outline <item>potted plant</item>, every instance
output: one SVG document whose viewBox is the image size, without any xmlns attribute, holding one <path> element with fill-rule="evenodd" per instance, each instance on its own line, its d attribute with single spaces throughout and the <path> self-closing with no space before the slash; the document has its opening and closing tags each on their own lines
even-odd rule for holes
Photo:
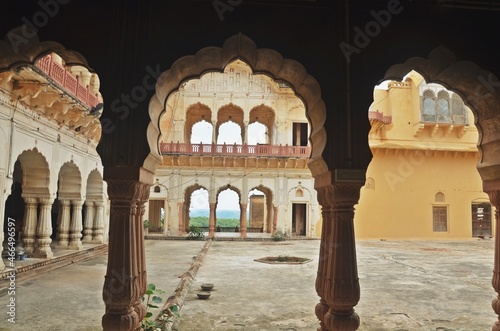
<svg viewBox="0 0 500 331">
<path fill-rule="evenodd" d="M 148 233 L 149 227 L 150 229 L 150 224 L 148 220 L 146 220 L 148 219 L 144 220 L 144 234 L 147 235 Z"/>
</svg>

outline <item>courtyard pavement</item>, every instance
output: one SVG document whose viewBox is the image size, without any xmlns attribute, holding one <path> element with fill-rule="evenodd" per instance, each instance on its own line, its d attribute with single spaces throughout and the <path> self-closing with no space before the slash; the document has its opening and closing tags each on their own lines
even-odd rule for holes
<svg viewBox="0 0 500 331">
<path fill-rule="evenodd" d="M 472 239 L 463 241 L 358 241 L 358 267 L 361 289 L 361 299 L 356 309 L 361 319 L 360 331 L 403 330 L 478 331 L 490 330 L 496 318 L 491 308 L 491 302 L 495 295 L 491 283 L 494 241 Z M 314 308 L 318 301 L 314 288 L 320 242 L 316 239 L 280 242 L 214 241 L 209 250 L 184 303 L 178 331 L 236 330 L 261 331 L 275 330 L 294 331 L 302 330 L 315 331 L 318 324 L 314 315 Z M 75 331 L 101 330 L 100 321 L 104 311 L 101 292 L 106 268 L 106 256 L 99 257 L 73 264 L 16 284 L 15 302 L 16 324 L 8 322 L 8 303 L 13 296 L 6 291 L 0 291 L 0 330 Z M 188 270 L 193 260 L 203 246 L 204 241 L 170 240 L 146 240 L 148 280 L 164 291 L 165 299 L 173 293 L 179 282 L 179 276 Z M 306 257 L 313 258 L 312 262 L 300 265 L 272 265 L 257 262 L 253 259 L 280 255 Z M 209 300 L 197 300 L 196 293 L 204 282 L 214 283 L 215 287 Z"/>
</svg>

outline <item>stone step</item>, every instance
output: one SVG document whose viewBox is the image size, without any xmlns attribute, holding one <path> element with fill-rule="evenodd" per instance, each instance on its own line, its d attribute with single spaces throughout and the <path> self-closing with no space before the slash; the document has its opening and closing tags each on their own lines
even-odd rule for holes
<svg viewBox="0 0 500 331">
<path fill-rule="evenodd" d="M 15 272 L 15 282 L 17 283 L 37 276 L 44 273 L 75 263 L 91 259 L 100 255 L 107 254 L 108 250 L 108 244 L 101 244 L 86 248 L 80 251 L 71 252 L 55 257 L 48 259 L 37 259 L 31 263 L 25 264 L 26 262 L 14 268 L 14 269 L 7 266 L 5 268 L 0 274 L 0 294 L 7 290 L 9 287 L 9 277 L 11 277 L 14 270 Z M 4 258 L 4 263 L 9 263 L 9 261 Z M 14 262 L 22 262 L 17 260 Z"/>
</svg>

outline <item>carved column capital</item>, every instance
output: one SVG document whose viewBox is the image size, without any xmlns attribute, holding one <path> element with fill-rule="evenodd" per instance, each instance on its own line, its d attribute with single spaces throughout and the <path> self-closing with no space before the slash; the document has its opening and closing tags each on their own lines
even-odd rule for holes
<svg viewBox="0 0 500 331">
<path fill-rule="evenodd" d="M 132 213 L 134 216 L 137 212 L 136 207 L 141 204 L 145 203 L 149 198 L 151 184 L 145 183 L 135 180 L 119 180 L 113 179 L 107 181 L 109 198 L 111 201 L 111 208 L 122 216 L 131 214 L 128 209 L 132 207 Z"/>
</svg>

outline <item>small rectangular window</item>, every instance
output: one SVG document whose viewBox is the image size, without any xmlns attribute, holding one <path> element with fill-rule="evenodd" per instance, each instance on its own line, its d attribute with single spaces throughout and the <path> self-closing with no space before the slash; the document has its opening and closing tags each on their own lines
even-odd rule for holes
<svg viewBox="0 0 500 331">
<path fill-rule="evenodd" d="M 447 226 L 447 206 L 433 206 L 433 231 L 436 232 L 446 232 L 448 231 Z"/>
</svg>

